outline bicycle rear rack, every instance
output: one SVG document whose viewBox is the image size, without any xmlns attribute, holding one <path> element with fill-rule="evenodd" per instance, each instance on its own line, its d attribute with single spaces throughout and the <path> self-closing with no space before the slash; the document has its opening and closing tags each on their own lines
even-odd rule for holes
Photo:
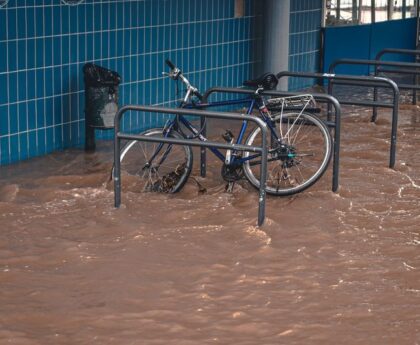
<svg viewBox="0 0 420 345">
<path fill-rule="evenodd" d="M 114 189 L 115 207 L 119 208 L 121 201 L 121 186 L 120 143 L 122 139 L 173 144 L 204 147 L 210 147 L 240 151 L 257 152 L 261 153 L 260 181 L 259 196 L 258 219 L 257 225 L 260 226 L 264 223 L 265 215 L 266 192 L 267 158 L 267 126 L 264 121 L 254 116 L 236 114 L 225 112 L 213 112 L 201 110 L 193 110 L 174 108 L 168 108 L 149 106 L 128 105 L 121 108 L 117 113 L 114 120 Z M 121 122 L 122 116 L 128 111 L 171 114 L 200 116 L 203 120 L 204 117 L 244 121 L 244 120 L 253 122 L 260 127 L 262 135 L 262 146 L 241 145 L 232 143 L 220 143 L 212 141 L 201 141 L 189 139 L 164 138 L 140 135 L 134 135 L 121 132 Z"/>
</svg>

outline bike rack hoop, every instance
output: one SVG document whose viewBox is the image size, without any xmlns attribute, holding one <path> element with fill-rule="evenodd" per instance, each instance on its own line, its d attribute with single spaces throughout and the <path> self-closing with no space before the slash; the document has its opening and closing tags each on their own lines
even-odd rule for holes
<svg viewBox="0 0 420 345">
<path fill-rule="evenodd" d="M 375 60 L 380 60 L 383 55 L 388 54 L 396 54 L 405 55 L 420 56 L 420 50 L 403 49 L 391 48 L 386 48 L 377 53 Z"/>
<path fill-rule="evenodd" d="M 317 102 L 327 103 L 333 106 L 335 111 L 334 122 L 326 122 L 327 125 L 334 128 L 334 137 L 333 160 L 333 166 L 332 189 L 333 192 L 337 192 L 339 185 L 339 164 L 341 129 L 341 108 L 340 104 L 336 98 L 330 95 L 315 93 L 311 94 Z M 240 94 L 245 94 L 250 95 L 255 94 L 254 90 L 238 88 L 214 87 L 206 91 L 203 96 L 203 103 L 207 103 L 209 97 L 213 94 L 217 93 Z M 262 94 L 269 96 L 280 97 L 297 96 L 303 94 L 301 93 L 282 91 L 263 91 Z M 206 176 L 206 154 L 205 149 L 201 149 L 201 176 Z"/>
<path fill-rule="evenodd" d="M 133 105 L 128 105 L 119 109 L 114 118 L 114 195 L 115 207 L 118 208 L 121 203 L 121 174 L 120 153 L 121 155 L 120 142 L 122 139 L 152 142 L 168 143 L 169 144 L 208 147 L 254 152 L 261 152 L 260 181 L 259 196 L 258 219 L 257 225 L 260 226 L 264 223 L 265 215 L 266 191 L 267 159 L 267 125 L 259 118 L 253 116 L 236 114 L 225 112 L 214 112 L 199 110 L 180 109 L 149 106 Z M 253 122 L 260 127 L 262 135 L 262 145 L 258 146 L 242 145 L 230 143 L 220 143 L 212 141 L 199 141 L 191 139 L 181 139 L 166 137 L 151 137 L 143 135 L 134 135 L 120 132 L 121 120 L 124 114 L 129 111 L 132 111 L 184 115 L 190 115 L 199 116 L 202 118 L 207 117 L 242 121 L 244 120 Z"/>
<path fill-rule="evenodd" d="M 416 62 L 420 56 L 420 50 L 402 49 L 390 48 L 386 48 L 377 53 L 375 60 L 380 61 L 382 57 L 386 54 L 410 55 L 416 57 Z M 405 84 L 399 84 L 400 89 L 412 90 L 412 103 L 414 106 L 417 102 L 417 92 L 420 88 L 420 86 L 416 85 L 416 79 L 418 83 L 418 79 L 414 74 L 413 79 L 413 85 Z M 375 71 L 375 75 L 379 72 L 390 73 L 402 73 L 398 70 L 394 70 L 386 69 L 376 66 Z"/>
<path fill-rule="evenodd" d="M 276 74 L 279 79 L 283 77 L 315 78 L 328 80 L 328 94 L 332 96 L 332 85 L 335 84 L 358 85 L 366 87 L 387 87 L 393 90 L 393 99 L 392 103 L 378 102 L 374 93 L 374 101 L 340 101 L 341 104 L 372 107 L 374 111 L 372 118 L 374 122 L 376 118 L 376 108 L 379 107 L 392 108 L 392 114 L 391 136 L 390 145 L 390 152 L 389 167 L 391 168 L 395 167 L 396 146 L 399 104 L 399 89 L 397 84 L 393 80 L 384 77 L 370 76 L 364 76 L 344 75 L 329 73 L 296 72 L 295 72 L 285 71 Z"/>
</svg>

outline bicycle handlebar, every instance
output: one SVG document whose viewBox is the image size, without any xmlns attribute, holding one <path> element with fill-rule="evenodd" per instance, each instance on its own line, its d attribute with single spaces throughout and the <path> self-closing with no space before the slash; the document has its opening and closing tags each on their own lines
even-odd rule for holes
<svg viewBox="0 0 420 345">
<path fill-rule="evenodd" d="M 187 78 L 182 74 L 181 70 L 177 67 L 175 65 L 171 60 L 167 59 L 166 58 L 165 62 L 167 66 L 171 68 L 171 70 L 169 74 L 165 73 L 163 73 L 172 79 L 175 80 L 181 79 L 180 80 L 186 85 L 187 89 L 187 93 L 184 99 L 184 102 L 188 102 L 187 101 L 190 96 L 191 95 L 195 95 L 200 101 L 203 99 L 203 95 L 198 91 L 198 89 L 191 85 Z"/>
<path fill-rule="evenodd" d="M 175 70 L 175 65 L 168 59 L 166 59 L 165 62 L 168 66 L 169 67 L 173 70 L 174 68 Z"/>
</svg>

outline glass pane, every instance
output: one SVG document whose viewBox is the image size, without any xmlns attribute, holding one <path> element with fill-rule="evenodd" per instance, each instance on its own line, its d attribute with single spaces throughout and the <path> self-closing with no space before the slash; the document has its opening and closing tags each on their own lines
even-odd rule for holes
<svg viewBox="0 0 420 345">
<path fill-rule="evenodd" d="M 415 0 L 406 0 L 406 18 L 411 18 L 416 17 L 416 5 Z"/>
<path fill-rule="evenodd" d="M 390 2 L 390 6 L 389 11 L 390 15 L 389 19 L 402 19 L 402 0 L 393 0 Z"/>
<path fill-rule="evenodd" d="M 360 11 L 360 23 L 363 24 L 367 24 L 371 23 L 371 0 L 363 0 L 361 1 L 362 5 Z"/>
<path fill-rule="evenodd" d="M 388 0 L 375 0 L 375 22 L 379 22 L 388 20 Z"/>
</svg>

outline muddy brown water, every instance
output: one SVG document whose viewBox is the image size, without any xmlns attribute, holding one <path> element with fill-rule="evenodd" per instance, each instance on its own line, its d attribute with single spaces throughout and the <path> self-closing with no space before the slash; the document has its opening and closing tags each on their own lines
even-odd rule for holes
<svg viewBox="0 0 420 345">
<path fill-rule="evenodd" d="M 377 124 L 369 123 L 370 110 L 346 108 L 343 128 L 339 194 L 331 193 L 331 170 L 308 191 L 292 197 L 268 197 L 265 226 L 256 228 L 258 192 L 244 182 L 237 186 L 232 194 L 225 193 L 219 163 L 210 162 L 208 178 L 199 180 L 208 190 L 200 194 L 194 181 L 190 181 L 184 190 L 176 195 L 136 194 L 125 187 L 122 207 L 117 211 L 113 206 L 113 193 L 109 178 L 112 156 L 110 143 L 99 142 L 96 154 L 85 154 L 80 150 L 65 151 L 0 169 L 0 344 L 420 344 L 420 107 L 402 105 L 398 136 L 397 164 L 395 170 L 387 168 L 389 153 L 390 116 L 388 111 L 381 112 Z"/>
</svg>

